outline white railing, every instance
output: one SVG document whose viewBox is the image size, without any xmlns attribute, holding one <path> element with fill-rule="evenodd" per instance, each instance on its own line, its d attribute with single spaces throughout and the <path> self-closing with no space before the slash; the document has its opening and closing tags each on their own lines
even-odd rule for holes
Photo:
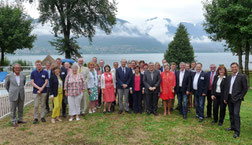
<svg viewBox="0 0 252 145">
<path fill-rule="evenodd" d="M 3 95 L 5 96 L 0 96 L 0 119 L 1 119 L 9 115 L 10 113 L 10 104 L 8 95 Z M 28 90 L 30 91 L 26 91 L 25 96 L 25 100 L 24 104 L 25 106 L 29 104 L 34 101 L 32 90 Z"/>
</svg>

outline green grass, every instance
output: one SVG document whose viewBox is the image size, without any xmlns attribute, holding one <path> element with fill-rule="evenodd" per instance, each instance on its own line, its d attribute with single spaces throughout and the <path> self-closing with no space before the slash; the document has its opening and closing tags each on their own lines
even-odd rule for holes
<svg viewBox="0 0 252 145">
<path fill-rule="evenodd" d="M 31 105 L 25 108 L 25 114 L 24 119 L 29 122 L 14 129 L 9 122 L 10 118 L 8 117 L 0 121 L 0 144 L 78 144 L 208 144 L 245 144 L 252 144 L 252 90 L 249 90 L 244 102 L 242 102 L 241 113 L 241 134 L 240 138 L 236 139 L 233 138 L 233 132 L 228 132 L 224 130 L 230 126 L 228 108 L 223 127 L 211 123 L 212 119 L 206 119 L 200 124 L 196 118 L 194 118 L 195 112 L 193 109 L 190 113 L 187 120 L 183 120 L 178 111 L 174 111 L 171 116 L 162 116 L 163 110 L 160 104 L 158 112 L 160 114 L 156 117 L 152 115 L 148 116 L 145 114 L 125 114 L 119 115 L 116 113 L 103 115 L 101 108 L 96 114 L 88 114 L 79 121 L 68 122 L 65 118 L 62 122 L 56 122 L 56 124 L 49 123 L 51 118 L 48 114 L 47 118 L 46 116 L 47 122 L 34 125 L 32 123 L 33 110 Z"/>
</svg>

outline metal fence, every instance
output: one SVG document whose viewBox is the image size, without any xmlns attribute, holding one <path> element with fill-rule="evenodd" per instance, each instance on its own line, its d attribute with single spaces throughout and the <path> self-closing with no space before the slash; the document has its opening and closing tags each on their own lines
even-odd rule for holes
<svg viewBox="0 0 252 145">
<path fill-rule="evenodd" d="M 8 95 L 3 95 L 5 96 L 0 96 L 0 119 L 1 119 L 10 114 L 10 104 Z M 26 91 L 25 96 L 25 100 L 24 104 L 25 106 L 31 103 L 32 101 L 33 103 L 34 98 L 33 100 L 33 95 L 32 90 L 28 90 L 30 91 Z"/>
</svg>

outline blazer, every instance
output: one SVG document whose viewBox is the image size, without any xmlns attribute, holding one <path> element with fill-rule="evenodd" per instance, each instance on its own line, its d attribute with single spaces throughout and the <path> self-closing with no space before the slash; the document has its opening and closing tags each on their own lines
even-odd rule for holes
<svg viewBox="0 0 252 145">
<path fill-rule="evenodd" d="M 208 83 L 207 78 L 205 72 L 201 71 L 198 81 L 197 87 L 197 91 L 198 95 L 207 94 L 208 88 L 207 81 Z M 193 89 L 193 83 L 196 72 L 192 72 L 191 85 L 191 92 L 195 91 Z"/>
<path fill-rule="evenodd" d="M 130 88 L 132 88 L 132 91 L 135 92 L 135 74 L 132 75 L 132 76 Z M 144 90 L 143 77 L 143 76 L 140 72 L 140 90 L 141 92 L 143 88 Z"/>
<path fill-rule="evenodd" d="M 216 91 L 217 86 L 217 82 L 219 78 L 216 74 L 215 76 L 212 83 L 212 87 L 211 94 L 215 96 L 216 96 L 217 92 Z M 227 77 L 226 77 L 222 79 L 220 86 L 221 91 L 221 95 L 223 98 L 226 89 L 227 83 Z"/>
<path fill-rule="evenodd" d="M 161 76 L 159 71 L 155 70 L 154 69 L 153 76 L 153 81 L 151 78 L 151 73 L 148 69 L 147 71 L 145 71 L 143 79 L 143 83 L 144 83 L 146 93 L 150 92 L 149 89 L 149 87 L 156 87 L 156 90 L 154 92 L 156 93 L 160 91 Z"/>
<path fill-rule="evenodd" d="M 50 78 L 49 83 L 50 81 L 50 95 L 54 95 L 52 96 L 57 97 L 58 93 L 58 88 L 59 90 L 58 85 L 58 79 L 56 75 L 54 73 Z M 62 91 L 63 93 L 63 89 L 64 85 L 63 87 L 63 81 L 62 84 Z"/>
<path fill-rule="evenodd" d="M 101 76 L 101 88 L 104 89 L 105 89 L 106 84 L 104 72 Z M 115 89 L 116 88 L 116 84 L 115 75 L 114 73 L 111 73 L 113 80 L 113 84 Z"/>
<path fill-rule="evenodd" d="M 26 83 L 26 79 L 25 75 L 22 74 L 24 73 L 20 73 L 20 85 L 18 86 L 16 79 L 16 75 L 13 73 L 11 73 L 7 75 L 5 79 L 5 87 L 9 94 L 9 100 L 12 101 L 17 101 L 20 94 L 20 97 L 23 102 L 25 98 L 25 90 L 24 88 Z"/>
<path fill-rule="evenodd" d="M 232 75 L 229 75 L 227 78 L 227 86 L 225 90 L 224 99 L 224 100 L 228 101 L 227 100 L 231 99 L 232 102 L 235 102 L 239 100 L 239 99 L 244 100 L 244 96 L 245 96 L 248 90 L 248 84 L 246 76 L 242 74 L 239 71 L 234 82 L 232 90 L 231 98 L 229 98 L 229 92 L 230 86 Z"/>
<path fill-rule="evenodd" d="M 125 75 L 122 69 L 122 67 L 119 67 L 116 71 L 116 75 L 117 87 L 118 89 L 122 89 L 122 85 L 125 84 L 127 85 L 127 88 L 128 90 L 131 82 L 132 74 L 132 70 L 129 68 L 125 67 L 126 71 Z"/>
<path fill-rule="evenodd" d="M 182 83 L 182 90 L 184 91 L 182 91 L 185 95 L 187 90 L 188 91 L 190 92 L 191 82 L 191 72 L 187 70 L 183 70 L 185 71 L 184 74 L 183 80 Z M 175 75 L 176 77 L 176 84 L 175 91 L 178 92 L 179 92 L 180 87 L 179 85 L 180 71 L 177 71 Z"/>
</svg>

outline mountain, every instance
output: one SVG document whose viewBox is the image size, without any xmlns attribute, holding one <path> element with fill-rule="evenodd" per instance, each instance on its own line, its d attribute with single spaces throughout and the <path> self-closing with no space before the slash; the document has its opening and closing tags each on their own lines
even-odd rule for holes
<svg viewBox="0 0 252 145">
<path fill-rule="evenodd" d="M 173 24 L 172 20 L 168 18 L 163 18 L 155 17 L 139 22 L 131 22 L 118 18 L 115 26 L 114 26 L 110 35 L 106 35 L 104 32 L 99 29 L 96 30 L 96 34 L 91 44 L 87 39 L 82 37 L 77 40 L 78 43 L 81 48 L 81 53 L 161 53 L 165 52 L 170 41 L 172 41 L 174 35 L 179 24 Z M 206 33 L 203 28 L 202 23 L 195 24 L 186 22 L 181 22 L 187 29 L 195 52 L 223 52 L 224 50 L 223 44 L 219 42 L 212 42 L 208 37 Z M 57 51 L 52 47 L 48 41 L 52 41 L 54 39 L 52 31 L 50 24 L 45 24 L 43 27 L 36 18 L 33 23 L 34 27 L 33 33 L 37 35 L 37 39 L 34 44 L 34 48 L 30 50 L 25 49 L 16 51 L 17 54 L 48 54 L 50 51 L 50 54 L 57 54 Z"/>
</svg>

